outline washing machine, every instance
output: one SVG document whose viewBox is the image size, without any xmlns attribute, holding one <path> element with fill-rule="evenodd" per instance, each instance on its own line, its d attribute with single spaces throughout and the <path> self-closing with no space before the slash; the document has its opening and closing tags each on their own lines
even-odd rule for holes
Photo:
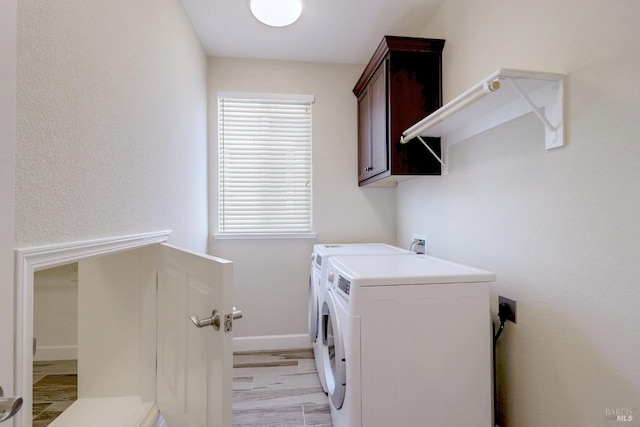
<svg viewBox="0 0 640 427">
<path fill-rule="evenodd" d="M 416 427 L 492 427 L 491 341 L 489 283 L 495 281 L 494 273 L 428 256 L 404 257 L 337 256 L 330 259 L 326 290 L 321 310 L 321 337 L 323 362 L 334 427 L 384 427 L 393 426 Z"/>
<path fill-rule="evenodd" d="M 324 391 L 327 392 L 327 387 L 323 367 L 321 349 L 321 342 L 318 338 L 319 332 L 319 310 L 323 300 L 326 286 L 325 285 L 328 268 L 328 261 L 332 256 L 368 255 L 372 256 L 376 255 L 403 255 L 418 256 L 413 252 L 408 250 L 382 243 L 365 243 L 361 244 L 316 244 L 311 257 L 312 261 L 311 270 L 309 278 L 308 323 L 309 336 L 313 346 L 314 355 L 319 378 Z"/>
</svg>

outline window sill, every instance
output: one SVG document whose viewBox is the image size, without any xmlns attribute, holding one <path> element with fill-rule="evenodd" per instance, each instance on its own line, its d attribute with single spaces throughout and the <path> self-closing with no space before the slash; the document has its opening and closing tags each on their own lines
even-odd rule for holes
<svg viewBox="0 0 640 427">
<path fill-rule="evenodd" d="M 213 238 L 219 240 L 251 240 L 274 239 L 317 239 L 317 232 L 310 232 L 308 233 L 225 233 L 221 234 L 217 233 L 213 233 Z"/>
</svg>

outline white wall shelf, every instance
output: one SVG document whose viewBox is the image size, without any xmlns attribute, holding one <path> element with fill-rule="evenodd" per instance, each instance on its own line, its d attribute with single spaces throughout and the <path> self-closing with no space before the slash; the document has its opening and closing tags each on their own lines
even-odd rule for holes
<svg viewBox="0 0 640 427">
<path fill-rule="evenodd" d="M 545 127 L 545 149 L 552 149 L 564 146 L 563 105 L 563 81 L 564 75 L 560 74 L 510 69 L 500 69 L 434 112 L 403 132 L 400 142 L 404 144 L 415 138 L 424 144 L 442 165 L 442 174 L 448 173 L 448 151 L 451 146 L 461 141 L 526 114 L 532 112 L 541 120 Z M 441 137 L 442 157 L 437 156 L 422 139 L 422 137 Z"/>
</svg>

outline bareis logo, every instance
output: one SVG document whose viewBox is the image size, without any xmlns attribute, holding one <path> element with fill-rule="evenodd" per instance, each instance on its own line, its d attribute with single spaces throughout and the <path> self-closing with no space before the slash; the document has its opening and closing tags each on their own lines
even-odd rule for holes
<svg viewBox="0 0 640 427">
<path fill-rule="evenodd" d="M 629 408 L 605 408 L 605 417 L 609 420 L 620 422 L 629 422 L 633 421 L 633 409 Z"/>
</svg>

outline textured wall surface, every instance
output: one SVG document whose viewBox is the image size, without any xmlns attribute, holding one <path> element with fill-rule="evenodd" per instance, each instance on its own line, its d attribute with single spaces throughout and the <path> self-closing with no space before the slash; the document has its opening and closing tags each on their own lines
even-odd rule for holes
<svg viewBox="0 0 640 427">
<path fill-rule="evenodd" d="M 148 1 L 101 0 L 88 2 L 73 0 L 50 2 L 19 0 L 18 5 L 18 61 L 16 239 L 19 247 L 65 242 L 167 229 L 173 229 L 173 243 L 197 250 L 206 251 L 207 232 L 206 206 L 206 57 L 178 0 Z"/>
<path fill-rule="evenodd" d="M 234 260 L 235 304 L 244 310 L 245 316 L 237 325 L 235 336 L 307 334 L 307 295 L 311 252 L 314 243 L 339 243 L 377 241 L 391 243 L 395 242 L 395 188 L 359 188 L 357 184 L 357 101 L 351 91 L 364 66 L 274 61 L 259 61 L 216 58 L 209 58 L 209 82 L 211 163 L 211 230 L 215 230 L 216 200 L 217 141 L 216 92 L 231 91 L 310 94 L 316 96 L 313 108 L 313 205 L 314 230 L 318 233 L 318 239 L 236 240 L 212 240 L 211 250 L 212 254 Z"/>
<path fill-rule="evenodd" d="M 401 183 L 398 189 L 398 239 L 404 242 L 412 232 L 424 232 L 429 238 L 430 253 L 497 272 L 498 280 L 492 292 L 518 301 L 518 324 L 509 324 L 500 342 L 500 395 L 506 422 L 502 418 L 499 425 L 513 427 L 563 426 L 568 427 L 599 427 L 640 424 L 640 248 L 640 180 L 638 135 L 640 131 L 640 53 L 638 49 L 640 5 L 634 1 L 527 1 L 447 0 L 421 35 L 448 39 L 444 54 L 444 100 L 449 100 L 500 67 L 521 68 L 566 73 L 565 122 L 567 147 L 553 151 L 544 151 L 544 127 L 532 114 L 454 146 L 450 154 L 450 175 L 437 178 L 421 178 Z M 611 409 L 635 410 L 631 422 L 618 422 L 606 413 Z"/>
</svg>

